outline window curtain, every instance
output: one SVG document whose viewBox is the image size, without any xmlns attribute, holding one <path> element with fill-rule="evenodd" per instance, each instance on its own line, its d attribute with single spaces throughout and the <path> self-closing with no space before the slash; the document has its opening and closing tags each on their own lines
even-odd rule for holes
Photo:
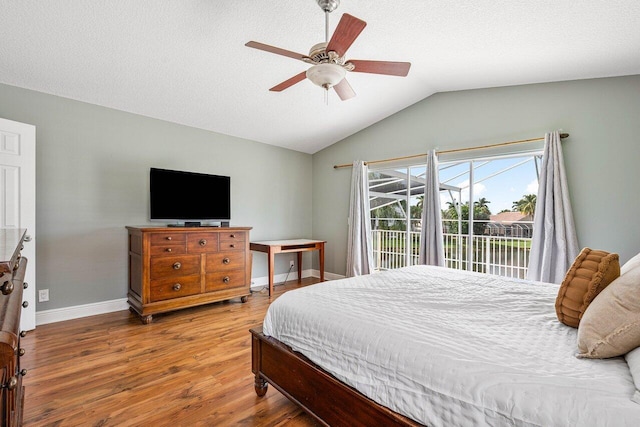
<svg viewBox="0 0 640 427">
<path fill-rule="evenodd" d="M 368 168 L 363 161 L 354 161 L 353 165 L 351 185 L 351 194 L 348 229 L 347 262 L 347 269 L 346 273 L 347 277 L 352 277 L 371 273 L 374 268 L 370 209 L 369 202 Z"/>
<path fill-rule="evenodd" d="M 556 131 L 545 134 L 545 144 L 539 180 L 539 186 L 534 217 L 534 228 L 527 279 L 555 283 L 561 283 L 566 273 L 579 253 L 579 249 L 565 172 L 562 151 L 560 133 Z"/>
<path fill-rule="evenodd" d="M 445 261 L 443 243 L 442 222 L 442 218 L 440 205 L 438 163 L 435 150 L 431 150 L 428 154 L 426 173 L 426 181 L 423 202 L 421 236 L 419 252 L 419 263 L 438 266 L 445 266 Z"/>
</svg>

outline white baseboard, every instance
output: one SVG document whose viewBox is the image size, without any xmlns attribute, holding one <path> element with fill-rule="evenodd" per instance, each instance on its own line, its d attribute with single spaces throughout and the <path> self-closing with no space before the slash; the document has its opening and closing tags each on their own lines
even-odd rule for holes
<svg viewBox="0 0 640 427">
<path fill-rule="evenodd" d="M 297 278 L 297 270 L 293 270 L 288 274 L 288 278 L 286 273 L 274 275 L 274 283 L 281 283 L 285 281 L 285 277 L 287 281 L 289 281 Z M 252 277 L 251 284 L 251 289 L 260 288 L 268 285 L 268 276 L 263 276 L 261 277 Z M 308 270 L 302 270 L 302 278 L 313 277 L 319 277 L 319 275 L 314 275 L 314 270 Z"/>
<path fill-rule="evenodd" d="M 129 306 L 126 298 L 101 302 L 82 305 L 42 311 L 36 312 L 36 326 L 51 323 L 91 316 L 101 314 L 124 310 L 128 310 Z"/>
<path fill-rule="evenodd" d="M 36 312 L 36 326 L 41 325 L 80 318 L 129 309 L 127 298 L 88 304 L 47 310 Z M 253 289 L 268 286 L 268 276 L 252 278 L 251 288 Z M 319 270 L 307 269 L 302 271 L 302 278 L 313 277 L 319 278 Z M 337 280 L 345 277 L 336 274 L 325 272 L 325 280 Z M 274 281 L 277 283 L 284 282 L 287 273 L 274 276 Z M 297 271 L 291 271 L 287 280 L 291 280 L 297 277 Z"/>
<path fill-rule="evenodd" d="M 328 272 L 325 272 L 325 281 L 328 280 L 338 280 L 346 278 L 346 276 Z M 319 272 L 318 270 L 314 270 L 314 276 L 312 277 L 319 277 Z"/>
<path fill-rule="evenodd" d="M 261 277 L 252 278 L 251 289 L 261 288 L 268 285 L 268 276 Z M 289 281 L 297 278 L 297 271 L 293 271 L 289 273 L 288 278 L 286 273 L 282 274 L 274 275 L 274 283 L 281 283 L 285 281 L 285 277 Z M 311 277 L 319 278 L 320 274 L 319 270 L 312 269 L 302 270 L 302 278 L 306 278 Z M 346 277 L 337 274 L 325 272 L 325 280 L 336 280 Z"/>
</svg>

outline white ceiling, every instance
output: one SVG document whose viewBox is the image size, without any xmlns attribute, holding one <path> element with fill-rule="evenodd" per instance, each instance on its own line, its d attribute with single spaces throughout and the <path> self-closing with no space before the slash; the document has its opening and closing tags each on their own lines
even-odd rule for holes
<svg viewBox="0 0 640 427">
<path fill-rule="evenodd" d="M 309 67 L 302 62 L 243 46 L 250 39 L 306 55 L 313 44 L 324 41 L 324 14 L 314 0 L 171 0 L 0 0 L 0 82 L 309 153 L 314 153 L 434 93 L 444 91 L 622 75 L 640 74 L 640 0 L 414 0 L 392 1 L 344 0 L 330 18 L 330 34 L 344 12 L 366 21 L 368 25 L 348 51 L 346 58 L 412 62 L 412 67 L 407 78 L 357 73 L 348 73 L 348 79 L 358 96 L 343 103 L 332 90 L 326 106 L 322 89 L 305 80 L 280 93 L 267 90 Z"/>
</svg>

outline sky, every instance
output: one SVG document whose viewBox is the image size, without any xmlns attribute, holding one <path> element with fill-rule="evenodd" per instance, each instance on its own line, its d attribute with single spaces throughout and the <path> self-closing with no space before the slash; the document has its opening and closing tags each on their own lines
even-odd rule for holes
<svg viewBox="0 0 640 427">
<path fill-rule="evenodd" d="M 526 156 L 502 158 L 489 161 L 478 160 L 474 162 L 474 182 L 474 201 L 483 197 L 490 202 L 488 206 L 492 214 L 496 214 L 503 210 L 512 210 L 513 203 L 528 194 L 537 194 L 538 184 L 535 163 L 531 155 Z M 469 169 L 470 161 L 456 163 L 441 163 L 439 176 L 442 183 L 462 188 L 461 200 L 462 204 L 469 200 Z M 446 209 L 452 198 L 447 191 L 441 191 L 441 208 Z M 417 166 L 411 168 L 412 175 L 424 176 L 425 166 Z M 452 194 L 456 199 L 461 196 L 456 192 Z M 412 204 L 417 203 L 417 198 L 413 198 Z"/>
<path fill-rule="evenodd" d="M 480 161 L 475 162 L 474 177 L 474 200 L 484 198 L 491 202 L 487 205 L 493 215 L 503 210 L 512 210 L 513 202 L 520 200 L 525 194 L 537 194 L 538 183 L 535 164 L 531 156 L 523 157 L 492 160 L 488 162 Z M 469 200 L 469 161 L 455 166 L 441 165 L 440 178 L 441 182 L 463 188 L 462 199 L 463 204 Z M 441 192 L 441 208 L 446 208 L 446 203 L 452 200 L 447 192 Z M 492 176 L 500 171 L 504 172 Z"/>
</svg>

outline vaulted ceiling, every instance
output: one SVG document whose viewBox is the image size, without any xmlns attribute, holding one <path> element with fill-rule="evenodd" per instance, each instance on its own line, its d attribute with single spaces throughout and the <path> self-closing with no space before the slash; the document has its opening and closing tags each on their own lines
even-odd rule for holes
<svg viewBox="0 0 640 427">
<path fill-rule="evenodd" d="M 184 0 L 180 1 L 132 0 L 0 0 L 0 82 L 308 153 L 314 153 L 437 92 L 600 77 L 640 74 L 640 0 L 412 0 L 394 1 L 342 0 L 337 10 L 330 15 L 330 35 L 344 12 L 368 22 L 366 27 L 347 52 L 347 58 L 412 62 L 407 78 L 348 72 L 347 79 L 358 96 L 343 102 L 331 90 L 326 104 L 324 90 L 305 80 L 279 93 L 268 89 L 310 67 L 306 63 L 243 46 L 253 40 L 303 54 L 326 37 L 324 15 L 315 0 Z"/>
</svg>

